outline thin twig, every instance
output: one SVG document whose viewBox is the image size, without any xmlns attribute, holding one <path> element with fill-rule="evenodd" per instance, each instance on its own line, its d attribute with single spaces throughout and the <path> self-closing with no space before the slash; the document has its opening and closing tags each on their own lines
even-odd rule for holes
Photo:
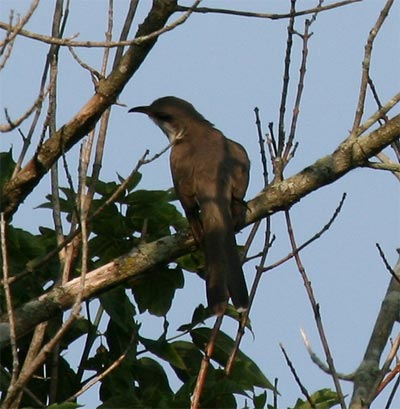
<svg viewBox="0 0 400 409">
<path fill-rule="evenodd" d="M 382 104 L 380 100 L 379 96 L 374 83 L 371 77 L 369 75 L 368 80 L 368 84 L 370 88 L 373 95 L 375 101 L 377 105 L 378 109 L 380 109 L 382 108 Z M 388 118 L 385 114 L 382 119 L 383 119 L 384 123 L 388 121 Z"/>
<path fill-rule="evenodd" d="M 0 42 L 0 56 L 4 54 L 3 60 L 0 64 L 0 70 L 2 70 L 6 64 L 10 57 L 14 46 L 15 39 L 10 41 L 8 41 L 8 39 L 10 35 L 10 31 L 6 32 L 5 40 Z M 14 16 L 14 10 L 10 10 L 9 20 L 9 24 L 11 28 L 13 22 Z"/>
<path fill-rule="evenodd" d="M 262 274 L 262 270 L 265 264 L 273 239 L 271 241 L 271 227 L 270 216 L 266 216 L 266 223 L 264 243 L 260 263 L 256 269 L 256 274 L 251 289 L 249 297 L 249 305 L 246 311 L 243 312 L 240 318 L 239 325 L 235 340 L 234 346 L 229 356 L 225 369 L 225 373 L 228 375 L 232 372 L 233 366 L 236 359 L 241 341 L 244 335 L 250 312 Z M 260 150 L 260 158 L 263 169 L 264 183 L 265 188 L 268 184 L 268 179 L 267 162 L 265 148 L 265 143 L 262 132 L 261 122 L 259 116 L 259 111 L 257 108 L 254 110 L 256 119 L 256 125 Z M 252 241 L 253 240 L 256 232 L 260 226 L 260 222 L 256 222 L 248 238 Z M 249 249 L 249 244 L 246 244 L 246 248 Z"/>
<path fill-rule="evenodd" d="M 259 110 L 257 107 L 254 109 L 256 120 L 256 122 L 255 120 L 257 131 L 260 150 L 261 163 L 262 165 L 264 182 L 264 186 L 265 188 L 268 184 L 268 172 L 266 156 L 265 149 L 265 142 L 263 138 L 263 134 L 262 130 L 261 121 L 259 115 Z"/>
<path fill-rule="evenodd" d="M 189 7 L 185 10 L 185 14 L 170 24 L 165 26 L 161 29 L 157 30 L 150 34 L 139 37 L 132 40 L 124 41 L 97 42 L 89 41 L 72 41 L 80 34 L 75 34 L 69 38 L 63 39 L 59 39 L 35 33 L 25 30 L 20 30 L 18 34 L 32 39 L 50 44 L 61 46 L 83 47 L 88 48 L 110 48 L 124 46 L 138 45 L 153 39 L 176 28 L 177 26 L 181 25 L 189 18 L 193 11 L 202 0 L 196 0 L 191 7 Z M 8 24 L 0 22 L 0 29 L 9 30 L 15 29 L 15 26 L 11 26 Z M 358 1 L 360 0 L 353 0 Z"/>
<path fill-rule="evenodd" d="M 42 408 L 44 408 L 46 405 L 41 401 L 37 397 L 31 390 L 26 387 L 24 387 L 22 393 L 21 391 L 21 396 L 23 392 L 28 396 L 36 403 L 37 407 Z M 10 379 L 10 374 L 4 367 L 0 365 L 0 370 L 4 380 L 5 378 Z"/>
<path fill-rule="evenodd" d="M 106 41 L 108 42 L 112 40 L 112 34 L 114 22 L 114 4 L 113 0 L 109 0 L 108 3 L 108 26 L 107 31 L 105 37 Z M 104 76 L 107 71 L 108 61 L 109 61 L 110 49 L 105 47 L 103 55 L 103 59 L 101 68 L 101 72 Z"/>
<path fill-rule="evenodd" d="M 72 56 L 79 65 L 84 69 L 90 72 L 92 78 L 96 78 L 97 80 L 101 80 L 99 79 L 103 78 L 99 72 L 88 64 L 83 61 L 77 54 L 72 46 L 68 46 L 68 49 Z"/>
<path fill-rule="evenodd" d="M 239 348 L 241 341 L 243 337 L 248 320 L 249 315 L 255 296 L 262 274 L 262 269 L 265 263 L 267 258 L 270 245 L 271 230 L 270 227 L 270 217 L 267 217 L 267 222 L 266 226 L 265 233 L 264 245 L 260 262 L 256 269 L 256 274 L 250 291 L 249 300 L 249 305 L 247 310 L 242 313 L 238 329 L 235 340 L 234 347 L 229 356 L 227 364 L 225 368 L 225 372 L 228 376 L 232 371 L 233 367 Z"/>
<path fill-rule="evenodd" d="M 7 108 L 4 109 L 6 118 L 7 120 L 7 124 L 0 124 L 0 132 L 5 133 L 9 132 L 15 129 L 31 115 L 34 111 L 40 107 L 51 88 L 52 84 L 51 84 L 43 90 L 40 91 L 38 96 L 32 104 L 19 118 L 15 119 L 11 119 Z"/>
<path fill-rule="evenodd" d="M 285 130 L 284 126 L 288 92 L 290 77 L 289 75 L 291 62 L 291 53 L 293 44 L 293 40 L 295 17 L 295 8 L 296 0 L 291 0 L 291 7 L 290 12 L 291 16 L 287 30 L 287 42 L 285 55 L 284 70 L 281 98 L 279 113 L 278 134 L 278 147 L 277 156 L 276 160 L 281 160 L 282 155 L 284 147 L 285 139 Z M 277 178 L 282 179 L 282 168 L 276 170 L 280 173 L 275 175 Z"/>
<path fill-rule="evenodd" d="M 8 51 L 5 56 L 2 63 L 0 63 L 0 71 L 4 66 L 9 57 L 11 50 L 6 48 L 9 46 L 12 48 L 12 44 L 15 39 L 21 32 L 23 27 L 26 25 L 38 6 L 40 0 L 34 0 L 31 5 L 26 15 L 20 20 L 18 24 L 12 27 L 10 23 L 9 28 L 7 31 L 7 35 L 5 39 L 2 43 L 2 47 L 0 51 L 0 57 L 6 49 L 7 51 Z"/>
<path fill-rule="evenodd" d="M 385 117 L 386 114 L 395 106 L 400 102 L 400 93 L 395 94 L 390 100 L 371 116 L 362 124 L 356 129 L 355 134 L 356 136 L 360 136 L 380 119 Z"/>
<path fill-rule="evenodd" d="M 397 376 L 396 382 L 395 383 L 389 396 L 386 404 L 385 409 L 389 409 L 392 408 L 392 403 L 395 396 L 400 385 L 400 376 Z M 398 363 L 398 365 L 396 367 L 400 365 Z"/>
<path fill-rule="evenodd" d="M 310 395 L 305 387 L 301 381 L 299 376 L 298 376 L 297 372 L 292 363 L 285 349 L 281 343 L 280 342 L 280 347 L 283 354 L 285 358 L 287 364 L 300 390 L 307 400 L 311 407 L 311 408 L 316 409 L 316 406 Z"/>
<path fill-rule="evenodd" d="M 297 122 L 300 111 L 300 105 L 304 87 L 304 81 L 306 73 L 306 67 L 308 52 L 308 41 L 312 34 L 308 32 L 311 25 L 311 20 L 306 20 L 305 23 L 304 33 L 301 35 L 302 41 L 303 39 L 302 57 L 300 68 L 300 73 L 299 78 L 293 111 L 291 125 L 289 133 L 288 140 L 285 147 L 285 151 L 282 158 L 285 166 L 287 165 L 291 157 L 291 152 L 296 132 Z"/>
<path fill-rule="evenodd" d="M 264 268 L 263 271 L 264 272 L 271 270 L 282 264 L 295 256 L 295 254 L 299 252 L 316 240 L 320 238 L 324 233 L 328 231 L 339 214 L 343 206 L 344 202 L 346 198 L 346 193 L 343 193 L 342 197 L 339 204 L 327 224 L 324 225 L 321 230 L 320 230 L 309 239 L 299 246 L 297 247 L 296 252 L 292 251 L 286 256 L 274 263 Z"/>
<path fill-rule="evenodd" d="M 213 8 L 200 7 L 194 10 L 197 13 L 210 13 L 230 15 L 236 16 L 256 18 L 261 18 L 274 20 L 291 18 L 292 17 L 296 17 L 304 15 L 317 13 L 344 6 L 350 4 L 358 2 L 363 0 L 344 0 L 346 1 L 341 1 L 324 6 L 320 6 L 292 13 L 279 14 L 275 13 L 260 13 L 227 9 Z M 189 7 L 182 6 L 178 6 L 176 11 L 186 11 Z"/>
<path fill-rule="evenodd" d="M 383 364 L 382 371 L 383 373 L 387 373 L 399 349 L 400 345 L 400 335 L 398 335 L 392 346 L 384 365 Z M 389 374 L 380 384 L 376 391 L 375 397 L 379 395 L 382 391 L 399 372 L 400 374 L 400 363 L 398 363 L 395 367 Z"/>
<path fill-rule="evenodd" d="M 9 322 L 10 334 L 11 348 L 13 360 L 12 367 L 12 374 L 9 389 L 13 387 L 17 379 L 19 370 L 19 363 L 17 343 L 15 319 L 11 293 L 10 287 L 8 282 L 9 272 L 8 258 L 7 245 L 7 234 L 6 236 L 7 224 L 3 212 L 1 212 L 0 219 L 1 251 L 3 272 L 4 286 L 4 290 L 6 302 L 7 313 Z"/>
<path fill-rule="evenodd" d="M 159 157 L 162 153 L 157 154 L 147 160 L 146 159 L 149 153 L 147 149 L 138 161 L 135 167 L 130 174 L 104 203 L 89 217 L 89 221 L 91 221 L 103 211 L 107 206 L 115 201 L 124 191 L 136 175 L 139 169 L 144 165 L 149 163 Z M 16 275 L 9 278 L 9 283 L 12 283 L 20 279 L 33 272 L 45 264 L 55 256 L 58 252 L 75 238 L 80 233 L 79 226 L 78 229 L 72 232 L 66 237 L 62 243 L 34 263 L 33 263 Z M 164 148 L 162 152 L 166 152 L 167 148 Z"/>
<path fill-rule="evenodd" d="M 25 373 L 21 373 L 17 381 L 10 387 L 3 403 L 4 409 L 15 407 L 15 400 L 18 399 L 20 392 L 29 380 L 34 372 L 41 366 L 46 359 L 47 355 L 56 347 L 66 332 L 72 325 L 78 316 L 81 309 L 81 303 L 83 295 L 85 283 L 85 279 L 88 268 L 88 242 L 87 219 L 87 213 L 85 210 L 85 199 L 84 195 L 81 195 L 80 207 L 79 211 L 82 241 L 82 256 L 81 273 L 79 283 L 79 290 L 73 306 L 70 315 L 50 341 L 46 344 L 32 361 L 29 367 Z M 81 166 L 81 171 L 80 178 L 84 178 L 81 184 L 85 185 L 84 180 L 87 168 L 87 164 L 83 163 Z"/>
<path fill-rule="evenodd" d="M 393 269 L 390 265 L 379 243 L 376 243 L 376 246 L 380 255 L 380 256 L 382 259 L 386 268 L 394 279 L 400 284 L 400 278 Z"/>
<path fill-rule="evenodd" d="M 212 357 L 214 352 L 216 341 L 223 319 L 223 315 L 219 315 L 216 319 L 209 341 L 206 346 L 204 355 L 198 375 L 194 391 L 192 397 L 191 405 L 190 409 L 198 409 L 200 404 L 200 400 L 204 387 L 209 365 L 211 357 Z"/>
<path fill-rule="evenodd" d="M 400 180 L 400 163 L 396 163 L 392 162 L 390 158 L 381 152 L 375 156 L 382 162 L 374 162 L 368 161 L 364 166 L 371 169 L 389 171 L 399 182 Z"/>
<path fill-rule="evenodd" d="M 306 272 L 299 255 L 289 211 L 285 210 L 285 216 L 288 233 L 293 252 L 295 253 L 294 257 L 300 274 L 303 280 L 303 283 L 305 287 L 314 313 L 314 317 L 318 331 L 324 350 L 330 371 L 340 403 L 342 409 L 347 409 L 344 401 L 344 397 L 338 377 L 325 332 L 323 327 L 319 304 L 317 302 L 314 295 L 310 280 L 309 280 Z"/>
<path fill-rule="evenodd" d="M 125 358 L 132 347 L 136 338 L 136 334 L 133 334 L 129 343 L 127 347 L 123 353 L 107 368 L 103 372 L 96 376 L 88 382 L 78 391 L 63 402 L 64 403 L 73 401 L 77 399 L 81 395 L 97 383 L 103 379 L 108 375 L 122 363 Z"/>
<path fill-rule="evenodd" d="M 138 4 L 138 0 L 131 0 L 129 3 L 129 8 L 120 34 L 119 41 L 125 41 L 128 37 L 130 29 L 132 25 L 133 20 L 136 13 L 137 8 Z M 122 57 L 124 48 L 123 46 L 119 46 L 117 50 L 114 58 L 113 69 L 115 69 L 118 65 Z"/>
<path fill-rule="evenodd" d="M 59 47 L 55 46 L 51 46 L 47 57 L 50 67 L 50 83 L 54 85 L 50 88 L 47 115 L 44 126 L 43 133 L 47 127 L 51 138 L 56 132 L 57 87 L 58 73 L 58 59 Z M 58 165 L 57 162 L 51 167 L 51 189 L 52 213 L 55 230 L 57 244 L 61 243 L 64 237 L 62 225 L 61 210 L 59 193 L 58 172 Z M 56 344 L 50 358 L 48 402 L 51 405 L 57 401 L 57 393 L 59 382 L 59 361 L 60 345 Z M 64 4 L 63 0 L 57 0 L 54 9 L 52 27 L 52 36 L 57 37 L 61 37 L 63 33 L 63 29 L 68 14 L 64 17 L 64 23 L 62 25 Z M 59 258 L 61 269 L 64 269 L 65 255 L 64 249 L 59 252 Z M 60 312 L 54 321 L 57 325 L 62 325 L 62 313 Z M 62 273 L 58 279 L 58 284 L 64 284 L 62 281 Z"/>
<path fill-rule="evenodd" d="M 81 382 L 85 370 L 85 366 L 91 349 L 96 338 L 97 333 L 100 322 L 104 312 L 104 308 L 100 303 L 95 317 L 89 328 L 89 330 L 81 356 L 80 361 L 77 372 L 77 376 L 78 382 Z M 86 301 L 87 309 L 87 315 L 90 322 L 89 308 L 88 306 L 90 301 Z"/>
<path fill-rule="evenodd" d="M 201 0 L 197 0 L 191 7 L 178 6 L 176 10 L 185 12 L 186 14 L 161 30 L 156 31 L 148 36 L 143 36 L 132 40 L 122 41 L 103 42 L 85 41 L 73 41 L 80 33 L 75 34 L 67 38 L 61 40 L 50 36 L 43 35 L 25 30 L 20 30 L 19 35 L 42 42 L 64 46 L 91 48 L 96 48 L 129 46 L 135 44 L 139 44 L 159 36 L 171 30 L 185 22 L 192 12 L 202 12 L 203 9 L 197 7 Z M 255 17 L 266 18 L 275 20 L 280 19 L 285 19 L 298 16 L 320 12 L 362 1 L 363 0 L 345 0 L 318 8 L 308 9 L 296 12 L 294 16 L 289 13 L 283 14 L 250 13 L 244 12 L 237 12 L 237 15 L 242 15 L 250 17 Z M 0 29 L 11 31 L 16 27 L 0 21 Z M 220 9 L 207 9 L 213 12 L 224 12 Z M 228 12 L 223 14 L 236 14 L 231 10 L 224 10 Z"/>
<path fill-rule="evenodd" d="M 372 50 L 374 41 L 386 18 L 392 5 L 393 5 L 394 0 L 388 0 L 385 5 L 380 14 L 374 26 L 371 30 L 366 44 L 365 49 L 364 57 L 362 65 L 363 69 L 358 102 L 354 121 L 352 130 L 351 134 L 355 137 L 358 132 L 361 122 L 364 111 L 364 107 L 365 103 L 366 93 L 368 85 L 369 73 L 371 58 Z"/>
<path fill-rule="evenodd" d="M 324 372 L 329 375 L 331 375 L 329 367 L 323 362 L 312 349 L 311 344 L 307 336 L 307 335 L 303 329 L 300 330 L 303 341 L 304 344 L 310 357 L 314 364 L 315 364 Z M 339 379 L 347 381 L 353 381 L 354 379 L 354 373 L 349 374 L 337 373 Z"/>
</svg>

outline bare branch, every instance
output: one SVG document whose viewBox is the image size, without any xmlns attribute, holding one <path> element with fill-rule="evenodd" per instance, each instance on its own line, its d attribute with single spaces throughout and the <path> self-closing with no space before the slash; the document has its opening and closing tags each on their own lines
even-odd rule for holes
<svg viewBox="0 0 400 409">
<path fill-rule="evenodd" d="M 15 212 L 19 205 L 34 188 L 56 160 L 60 158 L 63 152 L 67 151 L 92 129 L 106 109 L 115 102 L 119 94 L 143 61 L 155 43 L 157 38 L 152 36 L 148 41 L 130 46 L 119 64 L 112 72 L 107 79 L 100 81 L 95 94 L 75 116 L 40 147 L 35 155 L 17 175 L 3 186 L 2 207 L 5 211 L 5 216 L 8 217 Z M 176 0 L 155 1 L 145 21 L 140 26 L 137 33 L 137 38 L 150 35 L 164 26 L 167 20 L 174 10 L 176 5 Z"/>
<path fill-rule="evenodd" d="M 378 389 L 377 394 L 381 393 L 390 383 L 400 372 L 400 363 L 399 361 L 396 365 L 385 378 L 382 382 Z M 396 345 L 398 349 L 398 336 L 397 338 L 397 345 Z"/>
<path fill-rule="evenodd" d="M 363 63 L 362 62 L 363 67 L 361 83 L 359 97 L 354 121 L 352 131 L 355 134 L 360 125 L 363 116 L 366 93 L 367 88 L 369 79 L 370 78 L 369 73 L 373 43 L 387 16 L 392 5 L 394 0 L 388 0 L 383 8 L 377 21 L 373 28 L 371 30 L 365 47 L 365 51 Z"/>
<path fill-rule="evenodd" d="M 93 48 L 110 48 L 126 46 L 140 45 L 144 43 L 157 38 L 161 35 L 174 29 L 178 26 L 182 24 L 187 20 L 194 10 L 194 8 L 203 0 L 196 0 L 191 7 L 189 7 L 185 10 L 185 14 L 172 23 L 150 33 L 139 36 L 132 40 L 122 41 L 97 42 L 89 41 L 72 41 L 80 34 L 76 34 L 67 39 L 60 39 L 39 34 L 24 30 L 20 30 L 19 34 L 26 37 L 49 44 L 61 46 Z M 3 22 L 0 22 L 0 29 L 9 31 L 14 29 L 15 27 L 9 25 Z M 176 6 L 170 13 L 176 11 Z M 356 2 L 361 0 L 352 0 Z"/>
<path fill-rule="evenodd" d="M 368 165 L 369 167 L 377 169 L 387 170 L 390 171 L 400 182 L 400 163 L 393 162 L 387 155 L 382 152 L 381 152 L 376 155 L 376 156 L 380 161 L 380 163 L 373 162 L 369 162 Z"/>
<path fill-rule="evenodd" d="M 1 42 L 0 57 L 5 51 L 5 55 L 3 60 L 0 64 L 0 70 L 4 67 L 11 53 L 12 47 L 13 47 L 13 43 L 17 35 L 21 33 L 22 29 L 27 23 L 33 14 L 36 9 L 38 5 L 40 0 L 34 0 L 31 5 L 27 13 L 20 21 L 17 25 L 11 27 L 11 21 L 7 30 L 7 34 L 5 40 Z"/>
<path fill-rule="evenodd" d="M 44 90 L 40 91 L 38 96 L 31 106 L 17 119 L 11 119 L 9 115 L 8 111 L 5 107 L 5 113 L 8 123 L 6 124 L 0 124 L 0 132 L 9 132 L 13 130 L 17 127 L 33 113 L 42 103 L 44 99 L 48 93 L 50 89 L 52 84 L 51 84 Z"/>
<path fill-rule="evenodd" d="M 293 365 L 285 349 L 281 343 L 280 347 L 283 354 L 285 358 L 287 364 L 296 382 L 300 389 L 300 390 L 307 400 L 311 407 L 311 408 L 315 409 L 317 407 L 316 406 L 312 399 L 307 390 L 304 386 L 299 377 L 296 370 Z"/>
<path fill-rule="evenodd" d="M 308 54 L 308 41 L 312 34 L 308 32 L 311 25 L 311 21 L 306 19 L 305 24 L 304 32 L 301 36 L 303 42 L 302 55 L 302 59 L 300 69 L 300 74 L 297 89 L 296 97 L 293 112 L 290 130 L 284 153 L 283 154 L 283 161 L 285 166 L 288 163 L 291 157 L 291 152 L 296 131 L 297 124 L 297 120 L 300 112 L 300 105 L 304 87 L 304 82 L 306 71 L 306 66 Z"/>
<path fill-rule="evenodd" d="M 309 239 L 303 243 L 299 246 L 297 248 L 296 252 L 299 252 L 316 240 L 320 238 L 324 233 L 328 231 L 340 213 L 346 198 L 346 193 L 344 193 L 341 198 L 340 202 L 329 221 L 316 233 Z M 295 253 L 293 251 L 281 259 L 268 266 L 263 269 L 263 272 L 265 272 L 273 269 L 294 257 Z"/>
<path fill-rule="evenodd" d="M 338 179 L 348 172 L 364 163 L 368 158 L 373 156 L 400 135 L 400 114 L 370 134 L 353 141 L 345 140 L 333 154 L 319 160 L 299 173 L 281 182 L 272 183 L 261 193 L 247 204 L 249 208 L 246 217 L 246 224 L 250 224 L 280 210 L 288 208 L 309 193 Z M 131 277 L 136 277 L 144 273 L 148 273 L 155 264 L 171 261 L 193 249 L 194 241 L 185 235 L 174 235 L 151 243 L 143 244 L 129 254 L 113 261 L 87 275 L 87 283 L 83 297 L 85 299 L 116 285 Z M 76 279 L 70 281 L 60 289 L 55 289 L 38 299 L 28 303 L 19 310 L 16 317 L 17 337 L 29 331 L 40 322 L 46 320 L 61 309 L 66 310 L 72 306 L 77 285 Z M 9 329 L 7 323 L 7 318 L 3 318 L 3 328 L 0 346 L 9 344 Z"/>
<path fill-rule="evenodd" d="M 394 280 L 395 279 L 400 285 L 400 277 L 396 273 L 391 267 L 379 243 L 376 243 L 376 246 L 387 270 L 388 270 Z"/>
<path fill-rule="evenodd" d="M 392 277 L 384 298 L 362 361 L 355 373 L 354 380 L 354 387 L 350 405 L 350 409 L 361 409 L 369 406 L 376 396 L 379 386 L 382 382 L 388 370 L 387 364 L 380 368 L 380 362 L 383 351 L 387 344 L 394 325 L 398 320 L 400 304 L 400 285 L 397 278 Z M 396 276 L 400 278 L 400 258 L 393 270 Z"/>
<path fill-rule="evenodd" d="M 312 286 L 301 260 L 298 252 L 290 215 L 288 210 L 286 210 L 285 215 L 288 233 L 293 252 L 295 253 L 295 260 L 300 274 L 303 280 L 303 283 L 305 287 L 314 313 L 314 317 L 321 342 L 324 350 L 330 373 L 333 379 L 334 385 L 340 401 L 341 409 L 347 409 L 344 401 L 344 397 L 337 373 L 335 367 L 333 359 L 328 342 L 322 322 L 322 318 L 320 312 L 320 305 L 317 303 Z"/>
<path fill-rule="evenodd" d="M 307 194 L 333 182 L 343 176 L 351 170 L 359 166 L 363 166 L 368 159 L 374 156 L 387 146 L 400 137 L 400 115 L 397 115 L 381 127 L 367 135 L 354 140 L 350 138 L 345 139 L 332 154 L 324 157 L 318 160 L 313 164 L 309 166 L 299 173 L 280 182 L 272 183 L 258 195 L 256 199 L 250 202 L 249 205 L 251 211 L 247 213 L 247 223 L 251 223 L 272 213 L 289 207 L 298 201 Z"/>
<path fill-rule="evenodd" d="M 68 49 L 75 60 L 82 68 L 90 72 L 92 78 L 97 78 L 95 79 L 99 80 L 104 78 L 97 70 L 90 66 L 81 59 L 75 51 L 73 47 L 68 45 Z"/>
<path fill-rule="evenodd" d="M 93 386 L 107 376 L 122 363 L 125 358 L 133 345 L 135 340 L 136 334 L 133 334 L 128 346 L 122 354 L 110 365 L 104 371 L 97 375 L 83 386 L 82 388 L 73 395 L 67 399 L 64 403 L 73 401 Z"/>
<path fill-rule="evenodd" d="M 355 135 L 358 136 L 362 135 L 363 133 L 376 123 L 379 119 L 384 118 L 389 111 L 400 102 L 400 93 L 398 93 L 395 95 L 384 105 L 369 118 L 355 130 Z"/>
<path fill-rule="evenodd" d="M 203 391 L 210 360 L 212 357 L 214 352 L 216 341 L 223 319 L 223 315 L 219 315 L 216 319 L 210 338 L 205 348 L 204 354 L 201 365 L 198 375 L 194 391 L 192 397 L 191 405 L 190 409 L 198 409 L 200 404 L 200 399 Z"/>
<path fill-rule="evenodd" d="M 7 242 L 7 238 L 6 234 L 7 224 L 3 213 L 1 213 L 0 227 L 1 249 L 1 253 L 3 272 L 4 286 L 4 290 L 6 302 L 7 313 L 10 331 L 11 348 L 13 360 L 12 371 L 11 379 L 9 389 L 12 388 L 15 383 L 16 382 L 19 370 L 19 365 L 18 350 L 16 340 L 17 340 L 15 319 L 14 315 L 14 311 L 11 294 L 10 287 L 8 283 L 9 271 L 8 261 Z"/>
<path fill-rule="evenodd" d="M 285 133 L 284 125 L 288 91 L 290 78 L 289 75 L 291 60 L 291 54 L 293 43 L 294 27 L 295 17 L 294 19 L 295 7 L 295 0 L 291 0 L 291 16 L 287 30 L 287 42 L 285 56 L 284 71 L 282 89 L 280 107 L 279 112 L 278 135 L 278 148 L 276 160 L 281 162 L 282 158 L 281 157 L 283 152 L 285 139 Z M 282 173 L 283 169 L 283 163 L 279 167 L 275 176 L 281 180 L 283 177 Z"/>
<path fill-rule="evenodd" d="M 290 13 L 281 14 L 273 13 L 259 13 L 226 9 L 214 8 L 196 8 L 193 12 L 200 13 L 210 13 L 230 15 L 246 17 L 261 18 L 274 20 L 291 18 L 292 17 L 296 17 L 304 15 L 317 13 L 344 6 L 350 4 L 362 1 L 363 0 L 346 0 L 344 1 L 340 1 L 329 5 L 317 7 L 296 12 L 294 14 Z M 189 7 L 182 6 L 178 6 L 176 11 L 187 11 Z"/>
<path fill-rule="evenodd" d="M 301 335 L 305 346 L 310 357 L 314 364 L 316 364 L 320 370 L 321 369 L 324 372 L 329 375 L 331 375 L 329 367 L 321 360 L 313 350 L 311 346 L 311 344 L 304 330 L 302 328 L 301 331 Z M 353 381 L 354 377 L 354 374 L 347 374 L 337 373 L 338 378 L 342 380 L 349 381 Z"/>
</svg>

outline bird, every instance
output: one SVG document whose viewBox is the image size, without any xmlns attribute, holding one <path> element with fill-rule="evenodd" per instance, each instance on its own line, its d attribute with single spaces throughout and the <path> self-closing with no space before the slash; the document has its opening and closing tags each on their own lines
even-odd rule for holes
<svg viewBox="0 0 400 409">
<path fill-rule="evenodd" d="M 157 99 L 148 106 L 138 106 L 130 109 L 129 112 L 144 113 L 167 135 L 171 146 L 170 165 L 174 188 L 188 220 L 194 240 L 205 254 L 205 271 L 207 302 L 212 313 L 218 316 L 224 315 L 229 297 L 237 311 L 241 313 L 248 309 L 249 301 L 248 292 L 236 241 L 235 232 L 244 225 L 247 207 L 244 198 L 249 182 L 250 161 L 246 151 L 242 145 L 226 137 L 187 101 L 174 96 L 167 96 Z"/>
</svg>

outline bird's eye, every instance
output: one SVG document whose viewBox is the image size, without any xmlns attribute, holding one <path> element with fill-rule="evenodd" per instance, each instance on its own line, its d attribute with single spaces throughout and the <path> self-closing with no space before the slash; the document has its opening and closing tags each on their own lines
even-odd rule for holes
<svg viewBox="0 0 400 409">
<path fill-rule="evenodd" d="M 172 116 L 166 113 L 162 112 L 161 112 L 157 114 L 158 119 L 164 122 L 171 122 L 172 120 Z"/>
</svg>

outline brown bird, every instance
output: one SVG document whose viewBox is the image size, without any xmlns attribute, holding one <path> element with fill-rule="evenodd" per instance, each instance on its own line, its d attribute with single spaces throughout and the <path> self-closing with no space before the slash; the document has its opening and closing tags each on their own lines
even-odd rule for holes
<svg viewBox="0 0 400 409">
<path fill-rule="evenodd" d="M 138 112 L 147 114 L 162 130 L 171 142 L 170 164 L 173 181 L 177 196 L 181 203 L 188 219 L 194 238 L 204 251 L 206 264 L 205 270 L 208 304 L 215 314 L 220 315 L 224 313 L 229 295 L 238 311 L 243 311 L 248 308 L 248 294 L 234 232 L 244 224 L 246 205 L 243 199 L 248 186 L 250 162 L 245 149 L 239 144 L 227 138 L 196 110 L 190 103 L 177 97 L 169 96 L 155 100 L 150 106 L 141 106 L 130 109 L 129 112 Z"/>
</svg>

